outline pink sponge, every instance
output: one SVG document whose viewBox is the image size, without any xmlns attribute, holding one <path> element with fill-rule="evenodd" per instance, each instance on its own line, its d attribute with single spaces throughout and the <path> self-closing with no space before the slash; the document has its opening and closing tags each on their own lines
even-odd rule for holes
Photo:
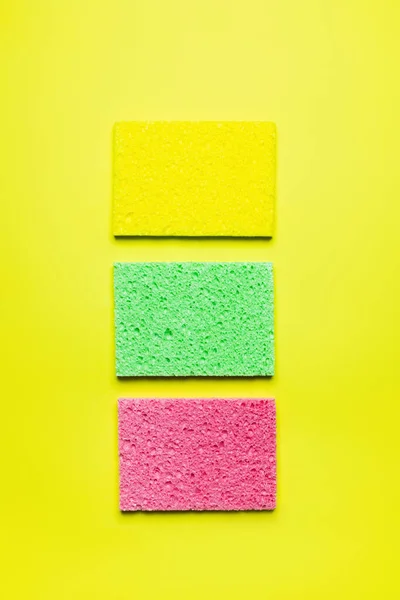
<svg viewBox="0 0 400 600">
<path fill-rule="evenodd" d="M 276 507 L 276 432 L 275 401 L 270 399 L 119 399 L 120 507 L 121 511 L 212 510 L 270 510 Z"/>
</svg>

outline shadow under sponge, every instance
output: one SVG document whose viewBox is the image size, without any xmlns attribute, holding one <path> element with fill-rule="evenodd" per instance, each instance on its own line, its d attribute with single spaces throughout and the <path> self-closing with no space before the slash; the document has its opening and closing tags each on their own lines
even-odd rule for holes
<svg viewBox="0 0 400 600">
<path fill-rule="evenodd" d="M 274 400 L 268 399 L 120 399 L 118 407 L 119 435 L 120 511 L 138 511 L 271 510 L 276 507 L 276 416 Z"/>
<path fill-rule="evenodd" d="M 115 263 L 114 270 L 116 352 L 116 376 L 272 376 L 274 372 L 274 312 L 273 275 L 271 263 L 204 263 L 189 262 L 185 263 Z"/>
</svg>

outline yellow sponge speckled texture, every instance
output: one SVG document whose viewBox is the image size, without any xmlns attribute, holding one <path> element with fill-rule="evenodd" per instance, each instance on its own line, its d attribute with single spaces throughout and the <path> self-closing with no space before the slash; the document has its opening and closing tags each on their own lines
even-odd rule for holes
<svg viewBox="0 0 400 600">
<path fill-rule="evenodd" d="M 222 236 L 271 237 L 273 232 L 276 168 L 276 129 L 274 123 L 262 122 L 122 122 L 116 124 L 114 134 L 113 231 L 116 236 Z"/>
</svg>

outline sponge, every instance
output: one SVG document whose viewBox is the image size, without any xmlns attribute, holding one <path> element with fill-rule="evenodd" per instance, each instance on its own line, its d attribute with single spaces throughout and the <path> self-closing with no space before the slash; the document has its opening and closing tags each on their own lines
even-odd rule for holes
<svg viewBox="0 0 400 600">
<path fill-rule="evenodd" d="M 270 510 L 276 507 L 276 430 L 275 401 L 270 399 L 119 399 L 119 410 L 120 509 L 124 511 L 213 510 Z"/>
<path fill-rule="evenodd" d="M 272 236 L 273 231 L 276 167 L 276 131 L 274 123 L 262 122 L 179 122 L 126 122 L 116 123 L 114 131 L 113 230 L 115 236 Z"/>
<path fill-rule="evenodd" d="M 273 276 L 271 263 L 188 263 L 116 263 L 114 267 L 116 348 L 116 371 L 118 376 L 271 376 L 274 372 Z"/>
</svg>

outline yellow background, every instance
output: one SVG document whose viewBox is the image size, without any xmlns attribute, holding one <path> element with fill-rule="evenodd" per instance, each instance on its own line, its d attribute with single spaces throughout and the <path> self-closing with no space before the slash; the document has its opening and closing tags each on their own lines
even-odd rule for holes
<svg viewBox="0 0 400 600">
<path fill-rule="evenodd" d="M 161 600 L 358 599 L 399 599 L 397 541 L 399 534 L 399 398 L 398 355 L 400 171 L 399 164 L 399 3 L 395 0 L 210 0 L 188 1 L 15 0 L 1 4 L 1 175 L 2 427 L 2 597 L 32 599 Z M 276 237 L 271 242 L 244 240 L 114 240 L 111 234 L 111 134 L 114 121 L 132 119 L 252 119 L 276 121 L 278 128 L 278 193 Z M 118 382 L 114 376 L 111 274 L 113 260 L 273 260 L 276 268 L 277 374 L 272 380 L 147 380 Z M 169 396 L 272 395 L 277 399 L 279 433 L 278 508 L 274 513 L 208 514 L 118 514 L 116 400 L 121 395 Z"/>
</svg>

